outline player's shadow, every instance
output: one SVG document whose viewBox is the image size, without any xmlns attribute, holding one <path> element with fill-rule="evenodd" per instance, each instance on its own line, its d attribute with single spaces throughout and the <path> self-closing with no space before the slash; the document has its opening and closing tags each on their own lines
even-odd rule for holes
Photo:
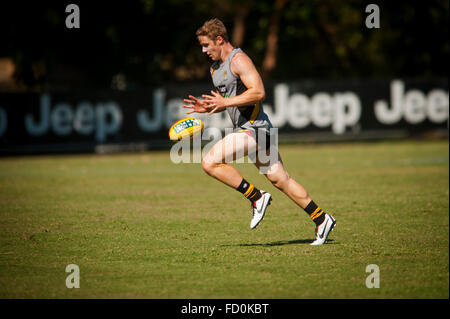
<svg viewBox="0 0 450 319">
<path fill-rule="evenodd" d="M 281 246 L 285 245 L 302 244 L 310 244 L 316 239 L 298 239 L 298 240 L 278 241 L 271 242 L 267 243 L 252 243 L 244 244 L 246 243 L 241 244 L 229 245 L 221 245 L 224 246 L 235 246 L 246 247 L 259 246 L 264 247 Z M 327 243 L 333 242 L 335 240 L 331 239 L 327 239 Z"/>
</svg>

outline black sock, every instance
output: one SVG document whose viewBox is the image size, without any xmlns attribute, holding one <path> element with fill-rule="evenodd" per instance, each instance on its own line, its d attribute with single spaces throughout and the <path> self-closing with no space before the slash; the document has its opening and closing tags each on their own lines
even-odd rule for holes
<svg viewBox="0 0 450 319">
<path fill-rule="evenodd" d="M 311 201 L 304 210 L 306 211 L 306 212 L 314 222 L 317 225 L 319 225 L 324 221 L 325 217 L 324 211 L 314 203 L 315 202 L 311 200 Z"/>
<path fill-rule="evenodd" d="M 260 191 L 252 184 L 243 179 L 239 186 L 236 189 L 240 192 L 253 203 L 254 202 L 259 199 L 262 195 Z"/>
</svg>

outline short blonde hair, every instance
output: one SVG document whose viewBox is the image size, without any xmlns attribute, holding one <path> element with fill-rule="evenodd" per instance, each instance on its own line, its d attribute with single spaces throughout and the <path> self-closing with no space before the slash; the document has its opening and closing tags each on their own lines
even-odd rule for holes
<svg viewBox="0 0 450 319">
<path fill-rule="evenodd" d="M 208 36 L 211 40 L 216 41 L 217 36 L 221 36 L 224 40 L 225 42 L 229 42 L 226 28 L 222 21 L 216 18 L 215 18 L 205 22 L 202 27 L 199 28 L 196 32 L 197 37 L 200 36 Z"/>
</svg>

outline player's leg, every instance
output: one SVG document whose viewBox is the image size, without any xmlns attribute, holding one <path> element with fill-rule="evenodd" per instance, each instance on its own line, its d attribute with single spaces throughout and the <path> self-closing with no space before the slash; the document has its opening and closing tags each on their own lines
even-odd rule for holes
<svg viewBox="0 0 450 319">
<path fill-rule="evenodd" d="M 202 160 L 202 168 L 207 174 L 215 178 L 233 188 L 237 188 L 240 184 L 242 180 L 242 176 L 233 166 L 228 163 L 247 155 L 249 147 L 252 147 L 252 140 L 248 141 L 249 140 L 247 135 L 242 133 L 232 133 L 227 135 L 221 140 L 215 144 Z"/>
<path fill-rule="evenodd" d="M 290 177 L 284 166 L 281 158 L 278 153 L 278 161 L 268 167 L 260 162 L 257 158 L 255 164 L 262 172 L 262 168 L 265 168 L 265 172 L 264 174 L 273 185 L 284 193 L 299 206 L 304 210 L 311 201 L 311 199 L 306 189 L 296 181 Z"/>
<path fill-rule="evenodd" d="M 250 226 L 253 230 L 264 217 L 265 211 L 271 200 L 271 196 L 268 192 L 261 191 L 252 184 L 245 180 L 239 172 L 233 166 L 228 163 L 241 158 L 256 150 L 256 142 L 253 137 L 245 132 L 237 132 L 226 135 L 223 139 L 216 143 L 202 160 L 202 168 L 207 174 L 217 179 L 227 185 L 241 192 L 252 204 L 253 217 Z"/>
<path fill-rule="evenodd" d="M 278 160 L 274 163 L 267 165 L 262 164 L 257 157 L 255 164 L 265 175 L 274 186 L 283 192 L 309 215 L 312 220 L 316 225 L 316 231 L 317 239 L 311 244 L 316 245 L 322 245 L 326 240 L 330 231 L 332 230 L 336 222 L 332 216 L 326 213 L 319 207 L 315 203 L 311 198 L 305 188 L 300 184 L 289 176 L 289 175 L 283 164 L 281 157 L 278 152 Z"/>
</svg>

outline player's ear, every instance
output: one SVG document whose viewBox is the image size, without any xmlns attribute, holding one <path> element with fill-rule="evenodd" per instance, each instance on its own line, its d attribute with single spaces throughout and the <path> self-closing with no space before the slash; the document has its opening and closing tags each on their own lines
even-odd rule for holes
<svg viewBox="0 0 450 319">
<path fill-rule="evenodd" d="M 216 37 L 215 45 L 216 44 L 222 45 L 224 42 L 224 41 L 223 37 L 219 35 L 219 36 Z"/>
</svg>

